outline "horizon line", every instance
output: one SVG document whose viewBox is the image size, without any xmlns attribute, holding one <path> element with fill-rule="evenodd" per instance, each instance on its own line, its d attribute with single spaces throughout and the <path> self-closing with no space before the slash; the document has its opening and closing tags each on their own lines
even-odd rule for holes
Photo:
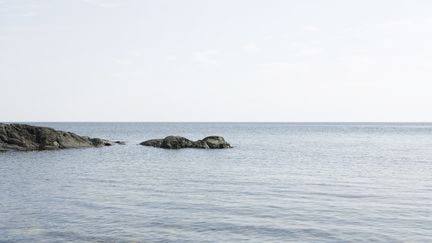
<svg viewBox="0 0 432 243">
<path fill-rule="evenodd" d="M 408 124 L 423 123 L 432 123 L 432 121 L 0 121 L 0 123 L 7 123 L 11 124 L 16 123 L 284 123 L 288 124 L 305 123 L 311 123 L 309 124 L 317 123 L 324 124 L 329 123 L 327 124 L 338 123 L 360 123 L 365 124 L 369 123 L 373 124 L 386 123 L 404 123 Z"/>
</svg>

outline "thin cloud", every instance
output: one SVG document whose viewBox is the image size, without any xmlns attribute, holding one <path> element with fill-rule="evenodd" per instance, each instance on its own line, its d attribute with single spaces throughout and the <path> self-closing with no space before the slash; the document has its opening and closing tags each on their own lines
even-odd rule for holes
<svg viewBox="0 0 432 243">
<path fill-rule="evenodd" d="M 42 11 L 49 7 L 46 3 L 40 2 L 17 2 L 19 1 L 14 2 L 12 1 L 8 2 L 4 1 L 0 1 L 0 16 L 9 17 L 30 17 L 38 15 L 41 11 Z"/>
<path fill-rule="evenodd" d="M 117 7 L 122 6 L 122 5 L 121 1 L 113 0 L 81 0 L 82 2 L 95 6 L 105 8 L 113 8 Z"/>
<path fill-rule="evenodd" d="M 144 56 L 143 52 L 137 50 L 128 53 L 122 56 L 117 57 L 113 58 L 113 61 L 118 64 L 123 65 L 132 65 L 141 62 L 144 57 Z"/>
<path fill-rule="evenodd" d="M 194 52 L 193 55 L 193 60 L 198 63 L 205 64 L 217 64 L 216 58 L 219 53 L 219 51 L 214 49 L 209 49 L 207 50 Z"/>
<path fill-rule="evenodd" d="M 169 55 L 168 57 L 167 55 L 167 60 L 171 62 L 178 60 L 176 59 L 178 58 L 174 55 Z"/>
<path fill-rule="evenodd" d="M 258 46 L 254 43 L 249 43 L 247 44 L 246 44 L 242 47 L 243 51 L 250 53 L 257 52 L 260 50 Z"/>
<path fill-rule="evenodd" d="M 305 25 L 304 27 L 303 25 L 303 30 L 307 32 L 318 32 L 319 30 L 319 28 L 313 25 Z"/>
<path fill-rule="evenodd" d="M 386 22 L 382 24 L 381 23 L 381 28 L 388 30 L 396 30 L 409 28 L 415 24 L 415 21 L 408 19 L 403 19 L 399 20 L 395 20 Z"/>
</svg>

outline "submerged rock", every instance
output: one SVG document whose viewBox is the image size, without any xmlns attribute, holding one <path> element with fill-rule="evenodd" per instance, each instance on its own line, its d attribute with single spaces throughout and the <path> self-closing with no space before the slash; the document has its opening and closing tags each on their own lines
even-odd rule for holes
<svg viewBox="0 0 432 243">
<path fill-rule="evenodd" d="M 126 142 L 124 141 L 114 141 L 115 144 L 122 145 L 126 145 Z"/>
<path fill-rule="evenodd" d="M 224 138 L 219 136 L 210 136 L 203 139 L 202 140 L 192 141 L 186 138 L 178 136 L 168 136 L 163 139 L 152 139 L 143 142 L 139 144 L 145 146 L 150 146 L 167 149 L 195 148 L 209 149 L 213 149 L 232 148 L 230 144 L 226 142 Z"/>
<path fill-rule="evenodd" d="M 34 126 L 21 124 L 4 124 L 0 123 L 0 151 L 20 151 L 43 150 L 50 150 L 71 148 L 94 147 L 110 146 L 114 143 L 106 139 L 92 138 L 84 136 L 80 136 L 70 132 L 58 131 L 51 128 Z"/>
</svg>

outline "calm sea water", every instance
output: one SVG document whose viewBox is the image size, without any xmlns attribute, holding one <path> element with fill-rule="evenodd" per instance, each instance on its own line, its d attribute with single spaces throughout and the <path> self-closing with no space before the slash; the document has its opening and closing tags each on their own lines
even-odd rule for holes
<svg viewBox="0 0 432 243">
<path fill-rule="evenodd" d="M 432 124 L 310 124 L 154 123 L 46 123 L 41 125 L 85 135 L 127 141 L 127 146 L 35 152 L 9 152 L 0 154 L 0 242 L 53 242 L 76 241 L 127 242 L 279 242 L 294 241 L 331 242 L 432 242 Z M 223 135 L 235 148 L 226 150 L 166 150 L 136 145 L 146 139 L 163 137 L 172 134 L 199 140 L 208 135 Z"/>
</svg>

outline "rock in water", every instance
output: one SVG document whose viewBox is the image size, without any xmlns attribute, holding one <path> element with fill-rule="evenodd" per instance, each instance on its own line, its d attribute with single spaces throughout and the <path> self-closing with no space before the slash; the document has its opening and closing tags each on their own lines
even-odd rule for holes
<svg viewBox="0 0 432 243">
<path fill-rule="evenodd" d="M 124 141 L 114 141 L 115 144 L 122 145 L 126 145 L 126 142 Z"/>
<path fill-rule="evenodd" d="M 42 127 L 20 124 L 4 124 L 0 123 L 0 151 L 20 151 L 43 150 L 48 150 L 72 148 L 93 147 L 110 146 L 114 143 L 106 139 L 92 138 L 84 136 L 79 136 L 73 133 L 69 132 L 58 131 L 51 128 Z"/>
<path fill-rule="evenodd" d="M 161 144 L 161 148 L 172 149 L 176 149 L 192 147 L 194 145 L 193 141 L 190 140 L 186 138 L 178 136 L 169 136 L 165 138 L 164 138 Z"/>
<path fill-rule="evenodd" d="M 161 147 L 161 146 L 163 139 L 152 139 L 150 140 L 145 141 L 141 143 L 139 144 L 145 146 Z"/>
<path fill-rule="evenodd" d="M 231 148 L 231 146 L 230 144 L 226 142 L 224 138 L 220 136 L 211 136 L 207 137 L 202 140 L 209 148 L 213 149 L 230 148 Z"/>
<path fill-rule="evenodd" d="M 178 136 L 169 136 L 162 139 L 153 139 L 145 141 L 139 144 L 146 146 L 150 146 L 167 149 L 195 148 L 210 149 L 214 149 L 231 148 L 231 145 L 225 141 L 223 137 L 217 136 L 210 136 L 198 141 L 192 141 L 186 138 Z"/>
</svg>

